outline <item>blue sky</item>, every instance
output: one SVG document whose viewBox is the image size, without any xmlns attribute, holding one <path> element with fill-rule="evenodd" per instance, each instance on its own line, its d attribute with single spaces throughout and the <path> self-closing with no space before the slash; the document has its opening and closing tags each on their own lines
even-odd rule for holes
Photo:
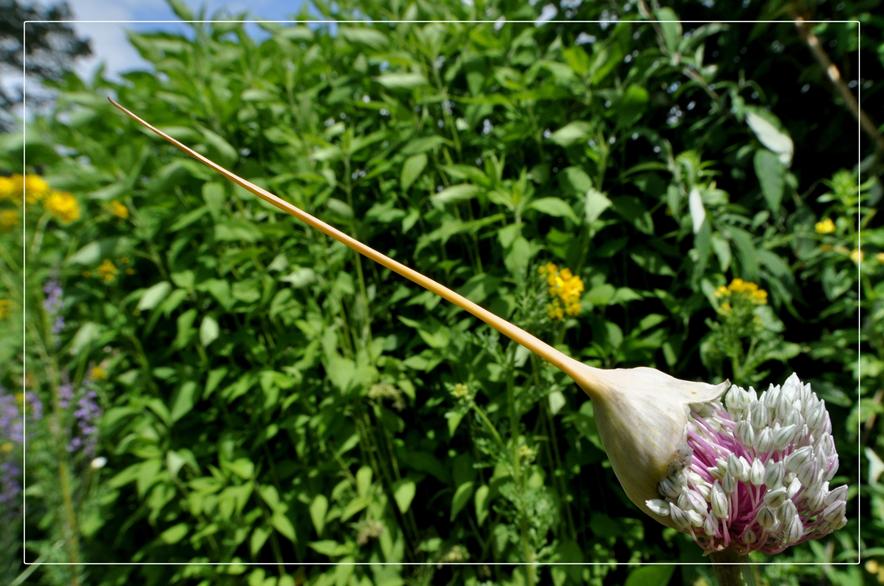
<svg viewBox="0 0 884 586">
<path fill-rule="evenodd" d="M 128 44 L 125 31 L 129 29 L 141 30 L 169 28 L 175 25 L 149 24 L 118 24 L 81 22 L 92 20 L 178 20 L 164 0 L 68 0 L 77 23 L 73 25 L 78 34 L 91 40 L 93 56 L 78 63 L 77 72 L 87 77 L 92 74 L 100 62 L 105 62 L 110 75 L 133 68 L 138 68 L 144 64 L 135 50 Z M 243 12 L 249 12 L 249 18 L 269 20 L 286 20 L 298 12 L 302 4 L 301 0 L 181 0 L 196 13 L 205 7 L 207 18 L 229 18 Z"/>
</svg>

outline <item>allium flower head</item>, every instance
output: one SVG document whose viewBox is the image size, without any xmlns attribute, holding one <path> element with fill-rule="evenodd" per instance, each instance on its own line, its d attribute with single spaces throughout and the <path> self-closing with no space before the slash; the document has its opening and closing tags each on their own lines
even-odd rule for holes
<svg viewBox="0 0 884 586">
<path fill-rule="evenodd" d="M 838 458 L 831 433 L 831 423 L 824 403 L 793 373 L 782 387 L 773 385 L 759 396 L 754 389 L 731 387 L 724 400 L 692 404 L 682 443 L 677 452 L 678 456 L 658 486 L 659 498 L 647 500 L 645 504 L 662 521 L 690 535 L 706 553 L 728 549 L 744 554 L 753 551 L 776 553 L 796 544 L 823 536 L 845 525 L 846 485 L 830 490 L 828 485 L 838 468 Z"/>
</svg>

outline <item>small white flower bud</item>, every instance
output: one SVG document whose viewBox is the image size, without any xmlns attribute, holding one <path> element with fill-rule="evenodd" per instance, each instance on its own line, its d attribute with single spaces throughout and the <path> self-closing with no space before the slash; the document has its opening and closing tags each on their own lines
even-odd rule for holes
<svg viewBox="0 0 884 586">
<path fill-rule="evenodd" d="M 758 452 L 765 453 L 772 451 L 774 442 L 772 430 L 766 427 L 759 432 L 756 430 L 756 448 Z"/>
<path fill-rule="evenodd" d="M 834 502 L 839 501 L 845 500 L 848 489 L 847 485 L 842 485 L 831 491 L 825 496 L 824 501 L 827 506 Z"/>
<path fill-rule="evenodd" d="M 750 482 L 755 486 L 760 486 L 764 481 L 765 472 L 765 468 L 761 460 L 757 459 L 753 459 L 750 470 L 749 477 Z"/>
<path fill-rule="evenodd" d="M 711 502 L 712 506 L 712 512 L 714 516 L 720 519 L 727 519 L 729 512 L 729 501 L 727 495 L 717 481 L 712 486 Z"/>
<path fill-rule="evenodd" d="M 766 506 L 762 506 L 759 510 L 756 516 L 757 521 L 765 531 L 773 531 L 780 524 L 772 509 Z"/>
<path fill-rule="evenodd" d="M 741 443 L 747 446 L 754 446 L 755 442 L 755 436 L 754 429 L 748 421 L 742 420 L 737 423 L 736 430 L 736 434 Z"/>
<path fill-rule="evenodd" d="M 794 497 L 802 488 L 802 484 L 800 480 L 796 477 L 791 480 L 788 486 L 787 492 L 790 499 Z"/>
<path fill-rule="evenodd" d="M 100 456 L 93 459 L 90 463 L 90 467 L 95 470 L 103 468 L 107 463 L 107 458 Z"/>
<path fill-rule="evenodd" d="M 783 462 L 769 461 L 765 468 L 765 474 L 764 483 L 769 488 L 775 488 L 780 486 L 783 482 L 784 470 Z"/>
<path fill-rule="evenodd" d="M 759 402 L 753 404 L 750 410 L 750 422 L 756 431 L 765 428 L 768 424 L 768 417 L 767 410 L 764 404 Z"/>
<path fill-rule="evenodd" d="M 687 510 L 686 513 L 689 522 L 691 526 L 696 527 L 702 527 L 704 524 L 705 516 L 701 514 L 694 510 Z"/>
<path fill-rule="evenodd" d="M 660 499 L 654 499 L 650 500 L 647 500 L 645 504 L 654 514 L 664 517 L 668 517 L 670 514 L 670 505 L 667 501 Z"/>
<path fill-rule="evenodd" d="M 767 492 L 764 497 L 764 504 L 773 509 L 777 509 L 788 499 L 788 493 L 785 487 L 781 487 Z"/>
<path fill-rule="evenodd" d="M 798 469 L 807 461 L 813 457 L 813 449 L 809 446 L 805 446 L 800 448 L 788 456 L 785 460 L 786 469 L 791 472 L 797 473 Z"/>
<path fill-rule="evenodd" d="M 713 515 L 707 515 L 704 522 L 704 533 L 708 536 L 712 536 L 716 534 L 717 530 L 718 523 Z"/>
<path fill-rule="evenodd" d="M 800 540 L 804 533 L 804 529 L 800 519 L 797 513 L 791 515 L 786 525 L 785 532 L 787 543 L 794 543 Z"/>
<path fill-rule="evenodd" d="M 751 529 L 747 529 L 743 535 L 742 538 L 743 543 L 748 545 L 753 543 L 756 539 L 756 535 Z"/>
<path fill-rule="evenodd" d="M 670 515 L 675 525 L 679 530 L 687 532 L 690 528 L 691 523 L 686 513 L 681 508 L 674 504 L 670 503 Z"/>
</svg>

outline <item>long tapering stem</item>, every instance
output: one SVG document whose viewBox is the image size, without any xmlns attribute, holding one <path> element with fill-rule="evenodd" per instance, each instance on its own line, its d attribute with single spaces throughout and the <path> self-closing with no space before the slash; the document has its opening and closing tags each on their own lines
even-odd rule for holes
<svg viewBox="0 0 884 586">
<path fill-rule="evenodd" d="M 226 169 L 155 127 L 109 97 L 109 102 L 133 120 L 193 158 L 207 166 L 228 180 L 236 184 L 283 211 L 390 270 L 421 286 L 463 309 L 571 376 L 589 393 L 601 392 L 602 385 L 591 380 L 592 374 L 580 363 L 526 331 L 487 310 L 445 286 L 399 262 L 381 253 L 264 189 Z"/>
</svg>

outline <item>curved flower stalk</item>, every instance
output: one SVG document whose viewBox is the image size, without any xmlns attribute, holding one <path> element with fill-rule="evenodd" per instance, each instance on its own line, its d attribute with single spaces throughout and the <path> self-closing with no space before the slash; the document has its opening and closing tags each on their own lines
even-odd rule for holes
<svg viewBox="0 0 884 586">
<path fill-rule="evenodd" d="M 569 375 L 594 401 L 598 429 L 615 473 L 630 500 L 646 513 L 663 524 L 678 528 L 697 537 L 696 528 L 704 525 L 712 504 L 706 497 L 705 486 L 697 482 L 692 466 L 710 462 L 717 466 L 719 454 L 733 453 L 738 458 L 750 452 L 726 441 L 729 428 L 736 430 L 746 414 L 762 408 L 746 407 L 743 412 L 729 406 L 731 414 L 722 406 L 721 398 L 731 385 L 727 381 L 717 385 L 680 380 L 652 368 L 599 369 L 577 361 L 524 330 L 492 313 L 445 286 L 377 251 L 264 189 L 226 169 L 160 130 L 109 98 L 110 102 L 129 117 L 185 153 L 256 196 L 361 254 L 460 307 Z M 841 521 L 827 521 L 837 516 L 826 508 L 819 523 L 800 512 L 812 510 L 803 504 L 807 498 L 827 500 L 828 490 L 809 493 L 787 489 L 785 497 L 764 508 L 779 516 L 770 521 L 764 512 L 764 527 L 787 521 L 787 536 L 795 537 L 798 532 L 787 500 L 794 506 L 801 524 L 801 534 L 784 546 L 834 530 Z M 724 547 L 734 544 L 733 531 L 749 522 L 737 507 L 758 501 L 743 484 L 742 460 L 737 459 L 739 477 L 721 475 L 735 491 L 733 525 L 719 524 L 697 542 L 708 552 L 715 551 L 720 543 L 725 543 L 725 528 L 729 539 Z M 790 440 L 817 445 L 799 426 Z M 750 422 L 762 431 L 770 411 L 764 410 Z M 806 451 L 795 457 L 780 450 L 779 457 L 790 456 L 793 467 L 810 457 Z M 835 452 L 830 435 L 823 449 L 825 459 Z M 720 494 L 716 492 L 713 521 L 721 510 Z M 814 411 L 801 420 L 816 423 L 820 415 Z M 749 542 L 753 544 L 769 535 L 758 532 Z M 835 491 L 832 501 L 843 502 L 843 492 Z M 751 403 L 738 394 L 728 401 Z M 823 475 L 834 473 L 834 465 L 825 467 Z M 717 455 L 714 461 L 700 448 L 708 446 L 708 453 Z M 757 465 L 747 470 L 757 479 Z M 738 535 L 741 540 L 749 534 L 750 527 Z M 683 477 L 693 484 L 674 484 Z M 759 548 L 765 551 L 779 551 L 776 546 Z M 787 476 L 787 464 L 783 462 L 783 482 Z M 681 497 L 695 503 L 688 509 Z M 701 481 L 714 485 L 700 474 Z M 780 428 L 771 427 L 768 436 Z M 660 486 L 668 491 L 661 495 Z"/>
</svg>

